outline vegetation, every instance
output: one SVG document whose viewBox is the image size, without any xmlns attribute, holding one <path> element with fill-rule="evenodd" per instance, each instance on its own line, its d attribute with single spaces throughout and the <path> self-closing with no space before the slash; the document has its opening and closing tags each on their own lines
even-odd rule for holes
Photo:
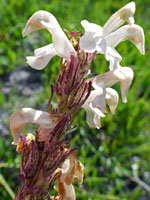
<svg viewBox="0 0 150 200">
<path fill-rule="evenodd" d="M 135 22 L 144 29 L 145 35 L 146 55 L 141 55 L 138 51 L 131 43 L 127 41 L 120 44 L 117 49 L 123 58 L 121 66 L 131 66 L 135 73 L 135 77 L 132 85 L 128 93 L 128 103 L 124 104 L 120 101 L 114 116 L 108 114 L 102 121 L 102 128 L 99 130 L 89 128 L 86 123 L 85 116 L 85 112 L 82 108 L 75 122 L 79 125 L 75 130 L 68 134 L 68 138 L 73 138 L 72 147 L 79 146 L 78 154 L 78 158 L 85 166 L 85 171 L 84 184 L 75 186 L 78 200 L 91 200 L 150 199 L 150 193 L 150 114 L 150 61 L 149 57 L 150 43 L 150 23 L 149 25 L 150 11 L 149 0 L 136 0 L 136 7 Z M 11 132 L 9 134 L 9 116 L 17 109 L 23 107 L 32 107 L 36 109 L 47 109 L 47 100 L 50 95 L 50 88 L 47 86 L 54 81 L 59 65 L 59 58 L 55 56 L 44 70 L 36 72 L 27 65 L 25 57 L 29 55 L 33 55 L 33 50 L 51 42 L 51 35 L 45 30 L 33 33 L 26 38 L 22 38 L 22 31 L 28 18 L 37 10 L 46 10 L 54 14 L 57 18 L 62 28 L 72 31 L 76 31 L 83 30 L 80 24 L 81 20 L 86 19 L 91 22 L 96 23 L 102 26 L 112 14 L 129 1 L 109 0 L 102 1 L 94 0 L 82 0 L 76 1 L 70 0 L 53 0 L 49 1 L 45 0 L 23 0 L 19 1 L 13 0 L 1 0 L 0 5 L 0 91 L 0 189 L 1 199 L 12 199 L 17 187 L 20 187 L 20 183 L 17 177 L 19 170 L 20 155 L 16 155 L 15 147 L 10 145 L 12 140 Z M 92 74 L 99 74 L 108 71 L 108 62 L 105 61 L 103 55 L 97 55 L 97 58 L 92 67 Z M 28 81 L 29 86 L 26 85 L 26 91 L 20 91 L 21 84 L 26 84 L 25 79 L 19 72 L 19 77 L 12 78 L 12 74 L 22 71 L 30 74 Z M 119 93 L 119 88 L 117 84 L 115 87 Z M 36 126 L 31 126 L 30 131 Z"/>
</svg>

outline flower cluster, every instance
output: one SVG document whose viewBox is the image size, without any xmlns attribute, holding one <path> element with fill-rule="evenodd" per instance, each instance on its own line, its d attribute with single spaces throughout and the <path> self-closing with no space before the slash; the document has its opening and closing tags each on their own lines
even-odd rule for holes
<svg viewBox="0 0 150 200">
<path fill-rule="evenodd" d="M 46 28 L 52 34 L 52 44 L 39 48 L 34 51 L 34 56 L 27 56 L 27 63 L 33 68 L 39 70 L 43 69 L 55 54 L 61 58 L 58 74 L 54 85 L 51 85 L 51 96 L 48 105 L 48 111 L 41 111 L 30 108 L 25 108 L 17 110 L 10 118 L 10 126 L 14 140 L 13 144 L 17 145 L 17 152 L 22 152 L 21 167 L 20 175 L 18 176 L 22 183 L 22 187 L 16 195 L 16 200 L 31 199 L 45 199 L 55 180 L 57 181 L 55 188 L 58 193 L 51 198 L 55 200 L 75 200 L 75 192 L 72 184 L 75 180 L 82 184 L 84 167 L 77 159 L 75 149 L 69 148 L 70 142 L 65 140 L 65 133 L 73 127 L 72 123 L 77 112 L 82 106 L 86 111 L 88 125 L 93 128 L 101 128 L 100 117 L 104 117 L 107 112 L 106 102 L 112 114 L 114 114 L 118 103 L 118 94 L 115 90 L 111 88 L 116 83 L 120 82 L 121 93 L 123 102 L 127 102 L 126 96 L 133 78 L 133 70 L 129 67 L 120 67 L 121 57 L 115 48 L 120 42 L 128 39 L 139 49 L 140 53 L 144 54 L 144 34 L 142 28 L 134 24 L 135 3 L 131 2 L 110 17 L 103 27 L 89 22 L 85 19 L 81 23 L 86 33 L 78 32 L 64 33 L 55 17 L 50 13 L 46 11 L 39 11 L 33 14 L 28 21 L 23 31 L 23 37 L 35 31 Z M 95 58 L 97 53 L 103 54 L 108 62 L 110 71 L 103 74 L 89 78 L 90 74 L 90 65 Z M 39 127 L 35 134 L 29 133 L 24 136 L 22 133 L 23 128 L 30 123 L 38 123 Z M 56 95 L 57 101 L 57 108 L 53 109 L 51 102 L 53 95 Z M 128 25 L 122 26 L 127 21 Z"/>
</svg>

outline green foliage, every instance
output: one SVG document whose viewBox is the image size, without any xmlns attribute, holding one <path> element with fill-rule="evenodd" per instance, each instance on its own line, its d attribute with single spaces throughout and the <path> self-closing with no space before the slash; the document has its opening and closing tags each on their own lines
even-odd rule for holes
<svg viewBox="0 0 150 200">
<path fill-rule="evenodd" d="M 135 18 L 136 23 L 142 26 L 145 32 L 146 40 L 146 56 L 141 55 L 135 47 L 128 41 L 124 42 L 118 46 L 117 50 L 123 56 L 122 66 L 132 66 L 135 73 L 135 77 L 128 95 L 128 103 L 124 104 L 120 101 L 115 115 L 108 114 L 102 120 L 102 128 L 98 130 L 87 128 L 85 111 L 82 108 L 74 123 L 78 123 L 78 128 L 68 134 L 68 138 L 73 138 L 71 145 L 79 147 L 78 154 L 78 158 L 85 166 L 85 177 L 82 185 L 75 184 L 75 188 L 77 193 L 77 199 L 85 200 L 110 200 L 129 199 L 134 200 L 143 197 L 146 199 L 150 198 L 146 189 L 138 183 L 133 181 L 132 178 L 136 173 L 144 183 L 150 185 L 150 124 L 150 67 L 149 51 L 150 49 L 150 26 L 149 21 L 150 15 L 149 0 L 137 0 Z M 94 0 L 70 1 L 66 0 L 62 1 L 56 0 L 46 1 L 48 0 L 22 0 L 18 1 L 14 0 L 1 0 L 0 5 L 0 77 L 6 75 L 18 67 L 26 68 L 30 67 L 25 62 L 25 56 L 33 54 L 33 50 L 38 47 L 43 46 L 51 42 L 51 35 L 46 31 L 42 30 L 23 39 L 21 33 L 27 20 L 34 12 L 41 9 L 52 12 L 57 18 L 62 27 L 70 31 L 76 31 L 83 30 L 80 24 L 81 20 L 86 19 L 91 22 L 103 25 L 110 16 L 113 13 L 129 1 L 110 0 L 102 1 Z M 49 84 L 54 82 L 58 70 L 59 60 L 56 56 L 41 73 L 42 84 L 42 89 L 39 89 L 34 95 L 35 100 L 34 105 L 30 104 L 27 95 L 20 98 L 15 84 L 11 89 L 10 93 L 7 97 L 2 93 L 3 84 L 0 80 L 0 110 L 4 110 L 7 114 L 5 119 L 1 119 L 9 127 L 9 115 L 19 107 L 27 107 L 42 108 L 46 109 L 45 103 L 50 95 Z M 0 172 L 14 192 L 20 183 L 16 177 L 19 172 L 19 165 L 20 155 L 16 155 L 15 148 L 6 144 L 6 140 L 1 137 L 0 142 Z M 98 55 L 91 69 L 93 74 L 99 74 L 108 71 L 108 64 L 104 59 L 103 55 Z M 0 182 L 0 191 L 2 200 L 11 198 Z M 119 86 L 116 84 L 115 88 L 119 92 Z M 137 170 L 134 169 L 133 165 L 137 165 Z M 10 139 L 12 142 L 12 135 Z"/>
</svg>

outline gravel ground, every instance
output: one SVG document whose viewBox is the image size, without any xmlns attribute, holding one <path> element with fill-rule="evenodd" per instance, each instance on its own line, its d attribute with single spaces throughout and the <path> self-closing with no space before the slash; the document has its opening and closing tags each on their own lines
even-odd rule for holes
<svg viewBox="0 0 150 200">
<path fill-rule="evenodd" d="M 0 105 L 0 135 L 6 138 L 6 142 L 10 144 L 9 137 L 9 118 L 10 116 L 16 109 L 24 107 L 34 107 L 39 94 L 43 89 L 41 85 L 41 82 L 40 71 L 34 70 L 31 68 L 23 69 L 25 68 L 19 68 L 19 67 L 14 69 L 11 73 L 4 74 L 4 75 L 0 77 L 2 83 L 0 88 L 5 97 L 5 100 L 4 105 Z M 46 103 L 46 102 L 42 105 L 43 107 Z"/>
</svg>

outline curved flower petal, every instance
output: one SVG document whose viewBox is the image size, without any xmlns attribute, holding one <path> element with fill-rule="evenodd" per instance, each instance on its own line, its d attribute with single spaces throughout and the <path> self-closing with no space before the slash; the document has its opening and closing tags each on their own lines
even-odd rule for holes
<svg viewBox="0 0 150 200">
<path fill-rule="evenodd" d="M 128 91 L 133 79 L 134 75 L 134 73 L 132 69 L 128 67 L 123 67 L 121 68 L 120 68 L 117 70 L 116 71 L 114 74 L 118 79 L 120 83 L 121 92 L 122 100 L 125 104 L 127 101 L 127 100 L 126 96 Z M 125 70 L 120 70 L 123 68 Z"/>
<path fill-rule="evenodd" d="M 62 173 L 62 175 L 60 177 L 60 181 L 63 182 L 64 182 L 66 177 L 71 175 L 73 177 L 71 173 L 73 166 L 74 162 L 71 162 L 73 161 L 69 158 L 67 158 L 62 165 L 61 169 Z M 70 184 L 74 181 L 72 179 Z"/>
<path fill-rule="evenodd" d="M 74 172 L 74 176 L 73 176 L 75 181 L 76 181 L 81 184 L 82 184 L 83 180 L 84 170 L 84 165 L 78 160 L 76 160 L 76 163 Z"/>
<path fill-rule="evenodd" d="M 109 68 L 110 70 L 114 70 L 122 66 L 120 66 L 120 60 L 121 62 L 122 58 L 118 52 L 112 47 L 107 47 L 107 49 L 105 55 L 106 61 L 107 59 L 110 63 L 109 64 Z"/>
<path fill-rule="evenodd" d="M 95 97 L 94 96 L 96 97 L 94 98 L 93 99 L 91 102 L 90 98 L 86 100 L 90 101 L 90 104 L 92 101 L 91 111 L 93 106 L 93 108 L 98 108 L 100 111 L 99 115 L 102 117 L 106 116 L 102 113 L 107 113 L 105 99 L 106 95 L 106 91 L 105 86 L 103 81 L 98 83 L 100 84 L 97 87 L 97 85 L 93 83 L 92 85 L 95 90 L 91 92 L 91 96 Z"/>
<path fill-rule="evenodd" d="M 97 116 L 101 117 L 105 117 L 105 116 L 102 111 L 101 111 L 99 107 L 94 107 L 93 103 L 92 101 L 89 105 L 89 110 L 96 114 Z M 101 103 L 102 102 L 98 103 L 101 104 Z"/>
<path fill-rule="evenodd" d="M 30 56 L 26 57 L 27 61 L 27 62 L 31 67 L 35 69 L 40 70 L 44 68 L 45 68 L 48 63 L 52 58 L 53 56 L 57 55 L 56 51 L 53 44 L 51 44 L 37 49 L 34 51 L 35 55 L 36 56 Z"/>
<path fill-rule="evenodd" d="M 86 120 L 88 125 L 92 128 L 98 128 L 98 130 L 101 126 L 100 121 L 100 117 L 104 117 L 106 116 L 102 113 L 105 112 L 106 112 L 105 97 L 106 94 L 102 86 L 102 85 L 104 84 L 100 84 L 101 86 L 96 86 L 95 84 L 96 90 L 92 91 L 89 97 L 86 101 L 82 107 L 86 110 Z"/>
<path fill-rule="evenodd" d="M 94 128 L 100 129 L 101 125 L 100 120 L 100 116 L 96 114 L 95 113 L 88 110 L 86 110 L 86 121 L 89 126 L 89 127 Z"/>
<path fill-rule="evenodd" d="M 64 162 L 62 165 L 61 169 L 61 173 L 60 177 L 57 178 L 57 183 L 55 187 L 55 188 L 58 193 L 54 198 L 54 199 L 59 200 L 75 200 L 75 193 L 74 188 L 72 184 L 75 180 L 79 182 L 81 184 L 83 180 L 83 178 L 84 166 L 77 160 L 77 156 L 76 156 L 75 152 L 69 156 Z"/>
<path fill-rule="evenodd" d="M 77 157 L 75 153 L 74 153 L 70 155 L 68 159 L 65 160 L 61 168 L 62 172 L 62 175 L 60 177 L 60 181 L 63 182 L 64 182 L 69 185 L 73 183 L 75 180 L 81 184 L 83 180 L 84 167 L 81 162 L 77 160 Z"/>
<path fill-rule="evenodd" d="M 106 35 L 112 32 L 118 28 L 123 24 L 126 22 L 128 22 L 130 24 L 134 24 L 134 20 L 133 16 L 135 12 L 135 4 L 134 2 L 130 2 L 120 9 L 115 13 L 111 16 L 105 24 L 103 28 L 103 34 Z"/>
<path fill-rule="evenodd" d="M 64 182 L 61 182 L 58 178 L 57 181 L 57 186 L 56 184 L 55 189 L 58 193 L 54 198 L 54 200 L 75 200 L 76 198 L 74 188 L 72 184 L 68 185 Z"/>
<path fill-rule="evenodd" d="M 140 26 L 136 25 L 126 25 L 120 28 L 116 31 L 112 33 L 111 33 L 105 37 L 106 41 L 107 41 L 107 45 L 111 47 L 115 47 L 121 42 L 125 40 L 129 40 L 137 47 L 141 54 L 144 54 L 145 52 L 144 48 L 144 44 L 145 42 L 143 29 Z"/>
<path fill-rule="evenodd" d="M 101 82 L 104 82 L 106 88 L 110 87 L 115 84 L 115 83 L 120 82 L 120 86 L 121 90 L 122 100 L 124 103 L 127 102 L 126 95 L 129 88 L 131 84 L 134 74 L 132 69 L 128 67 L 120 67 L 120 68 L 113 70 L 97 76 L 90 79 L 88 80 L 91 81 L 92 81 L 92 85 L 97 85 L 97 87 L 101 88 Z"/>
<path fill-rule="evenodd" d="M 81 20 L 81 24 L 85 30 L 85 34 L 80 38 L 80 40 L 79 44 L 81 49 L 85 51 L 91 53 L 89 52 L 93 52 L 96 51 L 100 53 L 104 53 L 106 50 L 106 45 L 105 41 L 102 37 L 103 35 L 103 31 L 102 27 L 96 24 L 88 22 L 87 20 L 83 20 L 82 22 Z"/>
<path fill-rule="evenodd" d="M 52 128 L 54 128 L 58 122 L 59 118 L 58 116 L 51 114 L 47 113 L 49 112 L 44 112 L 39 110 L 35 110 L 31 108 L 22 108 L 13 113 L 10 118 L 10 129 L 11 129 L 14 141 L 14 142 L 12 143 L 16 145 L 20 136 L 21 132 L 26 125 L 30 123 L 36 123 L 43 127 Z"/>
<path fill-rule="evenodd" d="M 118 104 L 118 100 L 119 98 L 118 94 L 114 89 L 110 88 L 106 88 L 106 102 L 108 103 L 111 113 L 114 114 L 115 112 L 115 110 Z"/>
<path fill-rule="evenodd" d="M 35 12 L 32 16 L 31 16 L 27 22 L 22 34 L 25 36 L 32 32 L 42 29 L 46 28 L 52 35 L 52 39 L 54 46 L 55 49 L 57 53 L 57 55 L 63 58 L 70 60 L 70 55 L 76 55 L 76 53 L 72 45 L 65 34 L 62 30 L 58 22 L 54 16 L 50 13 L 46 11 L 41 11 L 43 10 Z"/>
</svg>

